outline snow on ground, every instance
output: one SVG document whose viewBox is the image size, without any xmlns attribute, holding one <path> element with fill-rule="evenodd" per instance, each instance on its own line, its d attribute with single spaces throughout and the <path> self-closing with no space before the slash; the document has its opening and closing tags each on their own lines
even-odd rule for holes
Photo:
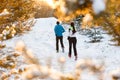
<svg viewBox="0 0 120 80">
<path fill-rule="evenodd" d="M 66 60 L 66 62 L 64 72 L 72 72 L 74 70 L 75 66 L 75 65 L 77 61 L 74 60 L 74 56 L 72 53 L 72 59 L 68 58 L 68 48 L 67 33 L 67 29 L 66 32 L 64 34 L 64 39 L 65 51 L 63 54 L 62 51 L 61 51 L 58 53 L 56 53 L 55 46 L 55 42 L 54 27 L 56 23 L 57 20 L 54 18 L 42 18 L 38 19 L 35 20 L 37 20 L 34 26 L 30 32 L 26 33 L 25 34 L 21 36 L 17 36 L 9 40 L 8 40 L 4 42 L 8 45 L 6 46 L 10 46 L 14 47 L 15 46 L 15 42 L 19 40 L 23 40 L 28 48 L 32 49 L 33 53 L 40 61 L 44 66 L 46 62 L 48 58 L 48 57 L 52 57 L 52 67 L 56 69 L 59 69 L 59 64 L 56 62 L 59 60 L 56 60 L 62 56 L 64 56 Z M 94 59 L 104 60 L 106 64 L 106 71 L 107 73 L 112 70 L 116 69 L 120 67 L 120 56 L 119 47 L 115 46 L 111 46 L 108 44 L 112 42 L 108 41 L 110 40 L 110 36 L 106 35 L 102 35 L 104 36 L 104 40 L 103 38 L 102 42 L 96 43 L 88 43 L 85 41 L 89 39 L 85 36 L 77 34 L 77 44 L 78 56 L 78 60 L 87 58 Z M 60 49 L 61 50 L 61 46 Z"/>
</svg>

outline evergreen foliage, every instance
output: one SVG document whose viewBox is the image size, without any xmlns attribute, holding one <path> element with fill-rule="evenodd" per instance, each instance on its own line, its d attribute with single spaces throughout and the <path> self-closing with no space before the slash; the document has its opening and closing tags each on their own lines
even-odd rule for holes
<svg viewBox="0 0 120 80">
<path fill-rule="evenodd" d="M 120 45 L 120 0 L 105 0 L 106 5 L 106 9 L 102 12 L 98 13 L 100 14 L 95 14 L 92 8 L 92 4 L 90 0 L 82 0 L 86 2 L 85 3 L 81 5 L 77 6 L 79 5 L 76 3 L 72 4 L 72 1 L 68 2 L 70 3 L 65 5 L 68 5 L 66 6 L 68 10 L 68 15 L 67 13 L 62 15 L 60 16 L 58 15 L 63 13 L 60 13 L 59 8 L 59 7 L 55 10 L 55 14 L 57 15 L 59 19 L 64 20 L 73 20 L 70 18 L 75 18 L 75 16 L 82 15 L 91 14 L 93 17 L 93 19 L 91 23 L 92 26 L 98 24 L 96 25 L 102 26 L 103 26 L 103 27 L 109 34 L 113 36 L 113 39 L 112 40 L 117 42 L 117 45 Z M 76 14 L 76 11 L 80 13 Z M 61 18 L 61 16 L 65 17 L 63 18 Z M 74 7 L 72 6 L 73 4 L 74 6 Z M 72 8 L 70 7 L 71 5 L 72 7 Z M 87 26 L 86 23 L 85 26 Z M 70 14 L 69 12 L 70 10 Z"/>
<path fill-rule="evenodd" d="M 102 30 L 102 29 L 98 27 L 99 28 L 93 27 L 91 28 L 91 32 L 88 37 L 90 38 L 90 42 L 95 43 L 96 42 L 100 42 L 102 39 L 103 38 L 101 30 Z"/>
<path fill-rule="evenodd" d="M 98 15 L 94 15 L 94 22 L 100 24 L 98 25 L 102 25 L 106 31 L 108 31 L 109 34 L 113 35 L 113 41 L 117 41 L 117 45 L 120 45 L 120 0 L 108 0 L 106 6 L 106 10 Z"/>
</svg>

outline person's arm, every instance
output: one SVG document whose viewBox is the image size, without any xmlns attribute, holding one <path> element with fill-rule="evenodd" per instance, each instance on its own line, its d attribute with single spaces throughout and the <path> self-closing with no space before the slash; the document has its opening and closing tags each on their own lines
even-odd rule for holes
<svg viewBox="0 0 120 80">
<path fill-rule="evenodd" d="M 65 29 L 63 27 L 63 32 L 65 32 Z"/>
<path fill-rule="evenodd" d="M 65 32 L 65 28 L 64 30 L 63 26 L 60 27 L 62 27 L 62 31 Z"/>
<path fill-rule="evenodd" d="M 70 27 L 68 30 L 68 36 L 67 38 L 69 41 L 70 37 Z"/>
<path fill-rule="evenodd" d="M 68 32 L 68 37 L 70 37 L 70 35 L 71 29 L 69 27 Z"/>
</svg>

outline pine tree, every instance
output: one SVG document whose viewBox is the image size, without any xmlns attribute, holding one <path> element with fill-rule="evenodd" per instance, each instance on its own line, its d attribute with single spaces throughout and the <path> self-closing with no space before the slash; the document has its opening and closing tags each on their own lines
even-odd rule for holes
<svg viewBox="0 0 120 80">
<path fill-rule="evenodd" d="M 119 46 L 120 44 L 120 0 L 109 0 L 108 2 L 107 0 L 106 9 L 106 10 L 98 15 L 94 15 L 94 22 L 98 23 L 98 24 L 103 26 L 106 31 L 108 31 L 109 34 L 113 35 L 113 40 L 118 42 L 117 43 Z"/>
</svg>

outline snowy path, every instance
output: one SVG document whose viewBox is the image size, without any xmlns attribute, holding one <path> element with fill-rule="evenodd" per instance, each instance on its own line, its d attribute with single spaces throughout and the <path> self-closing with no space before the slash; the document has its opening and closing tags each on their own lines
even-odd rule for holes
<svg viewBox="0 0 120 80">
<path fill-rule="evenodd" d="M 68 44 L 67 37 L 67 33 L 64 33 L 64 37 L 65 53 L 59 52 L 60 53 L 56 53 L 55 46 L 55 40 L 54 31 L 53 33 L 54 26 L 56 22 L 56 19 L 54 18 L 40 18 L 42 19 L 37 19 L 37 21 L 35 25 L 32 30 L 33 31 L 28 32 L 21 36 L 17 36 L 10 40 L 5 41 L 5 44 L 6 42 L 7 46 L 11 46 L 14 47 L 16 41 L 21 40 L 23 40 L 27 46 L 28 48 L 32 49 L 34 55 L 39 59 L 41 63 L 45 65 L 46 61 L 47 61 L 48 57 L 52 57 L 52 67 L 57 69 L 59 68 L 59 64 L 57 63 L 57 59 L 61 57 L 62 56 L 64 56 L 66 60 L 65 68 L 65 72 L 72 72 L 75 67 L 76 62 L 74 59 L 73 53 L 71 59 L 69 59 L 67 55 L 68 51 Z M 109 70 L 115 69 L 120 66 L 120 56 L 119 47 L 112 46 L 108 45 L 109 41 L 109 36 L 105 36 L 104 41 L 105 42 L 95 43 L 86 43 L 85 40 L 88 40 L 86 36 L 78 35 L 77 40 L 78 38 L 77 42 L 78 58 L 79 59 L 77 60 L 86 58 L 97 59 L 104 60 L 106 63 L 106 71 L 111 71 Z"/>
</svg>

